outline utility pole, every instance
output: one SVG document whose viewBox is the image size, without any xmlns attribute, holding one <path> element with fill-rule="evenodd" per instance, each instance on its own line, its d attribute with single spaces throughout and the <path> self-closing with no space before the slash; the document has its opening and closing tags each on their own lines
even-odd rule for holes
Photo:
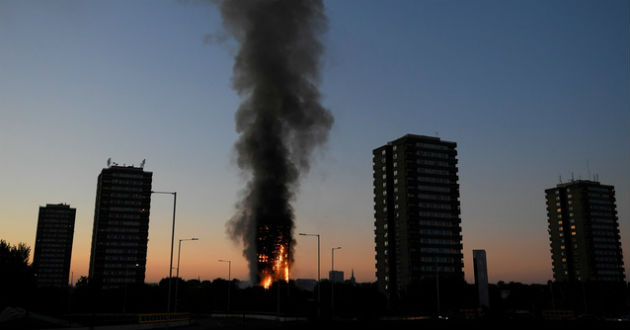
<svg viewBox="0 0 630 330">
<path fill-rule="evenodd" d="M 320 265 L 320 234 L 315 234 L 299 233 L 299 235 L 304 236 L 312 236 L 317 237 L 317 244 L 318 250 L 317 248 L 318 253 L 317 268 L 318 278 L 317 299 L 317 310 L 318 318 L 321 318 L 321 286 Z"/>
</svg>

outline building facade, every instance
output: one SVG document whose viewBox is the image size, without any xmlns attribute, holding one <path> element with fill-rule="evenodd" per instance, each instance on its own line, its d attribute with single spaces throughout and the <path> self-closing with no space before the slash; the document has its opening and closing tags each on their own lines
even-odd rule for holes
<svg viewBox="0 0 630 330">
<path fill-rule="evenodd" d="M 623 261 L 614 187 L 609 185 L 603 185 L 595 181 L 580 180 L 559 184 L 554 188 L 545 190 L 546 197 L 548 224 L 554 281 L 572 282 L 577 281 L 607 281 L 620 282 L 625 280 L 625 271 L 623 265 Z"/>
<path fill-rule="evenodd" d="M 478 297 L 479 307 L 489 308 L 489 298 L 488 275 L 487 269 L 486 250 L 473 250 L 474 278 L 478 293 Z"/>
<path fill-rule="evenodd" d="M 97 287 L 107 289 L 143 283 L 145 276 L 151 194 L 152 173 L 144 171 L 142 167 L 113 165 L 102 170 L 98 179 L 89 273 L 90 282 Z"/>
<path fill-rule="evenodd" d="M 329 281 L 336 283 L 343 283 L 344 281 L 344 271 L 332 270 L 330 271 L 329 272 Z"/>
<path fill-rule="evenodd" d="M 409 134 L 373 150 L 373 166 L 376 268 L 376 275 L 379 288 L 390 297 L 404 291 L 412 283 L 434 277 L 463 279 L 463 264 L 458 175 L 456 143 L 432 137 Z"/>
<path fill-rule="evenodd" d="M 76 210 L 65 204 L 48 204 L 39 208 L 38 220 L 33 262 L 32 266 L 35 276 L 36 282 L 39 287 L 66 287 L 68 283 L 70 268 L 75 220 Z"/>
</svg>

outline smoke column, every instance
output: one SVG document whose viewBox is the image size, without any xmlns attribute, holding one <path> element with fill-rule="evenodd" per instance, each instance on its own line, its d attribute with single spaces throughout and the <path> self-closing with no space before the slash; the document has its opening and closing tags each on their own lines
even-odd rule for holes
<svg viewBox="0 0 630 330">
<path fill-rule="evenodd" d="M 244 246 L 244 255 L 248 261 L 251 281 L 268 287 L 273 280 L 289 280 L 289 267 L 293 261 L 294 237 L 294 215 L 291 203 L 295 196 L 301 174 L 308 171 L 312 150 L 326 141 L 333 119 L 331 113 L 320 104 L 320 94 L 317 88 L 319 77 L 320 57 L 323 47 L 320 37 L 327 28 L 327 22 L 321 0 L 228 0 L 219 2 L 225 29 L 235 38 L 239 45 L 233 70 L 233 87 L 243 100 L 235 116 L 236 129 L 240 136 L 235 145 L 238 166 L 247 179 L 247 186 L 243 189 L 235 214 L 226 225 L 228 233 L 232 239 L 242 242 Z"/>
</svg>

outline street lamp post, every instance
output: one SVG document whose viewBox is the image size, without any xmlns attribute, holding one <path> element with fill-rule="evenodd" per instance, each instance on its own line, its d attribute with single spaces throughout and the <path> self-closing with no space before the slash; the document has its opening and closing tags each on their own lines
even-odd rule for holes
<svg viewBox="0 0 630 330">
<path fill-rule="evenodd" d="M 318 317 L 321 317 L 321 287 L 320 266 L 320 234 L 299 233 L 299 235 L 304 236 L 313 236 L 317 237 L 318 253 L 318 260 L 317 264 L 318 280 L 317 297 L 318 313 Z"/>
<path fill-rule="evenodd" d="M 228 263 L 228 279 L 227 298 L 227 306 L 226 310 L 228 314 L 230 311 L 230 297 L 231 277 L 231 260 L 221 260 L 223 259 L 217 261 L 222 262 Z"/>
<path fill-rule="evenodd" d="M 167 306 L 167 313 L 170 313 L 171 309 L 171 290 L 172 280 L 173 260 L 174 238 L 175 228 L 176 214 L 176 210 L 177 192 L 169 192 L 151 191 L 151 193 L 156 194 L 168 194 L 173 195 L 173 216 L 172 227 L 171 248 L 170 253 L 169 276 L 168 283 Z"/>
<path fill-rule="evenodd" d="M 335 248 L 331 248 L 331 253 L 332 257 L 331 264 L 331 275 L 333 276 L 331 279 L 331 319 L 334 315 L 334 283 L 335 279 L 334 268 L 334 254 L 335 250 L 341 249 L 343 247 L 333 247 Z"/>
<path fill-rule="evenodd" d="M 181 247 L 182 241 L 193 241 L 200 240 L 197 238 L 191 238 L 187 239 L 179 239 L 178 254 L 177 265 L 177 269 L 176 276 L 177 280 L 175 284 L 175 295 L 174 312 L 177 312 L 178 300 L 178 287 L 179 279 L 180 265 Z"/>
</svg>

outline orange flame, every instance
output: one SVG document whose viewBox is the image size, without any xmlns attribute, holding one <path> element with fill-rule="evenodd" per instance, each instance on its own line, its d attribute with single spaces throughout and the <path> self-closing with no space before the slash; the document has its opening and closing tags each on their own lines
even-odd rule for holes
<svg viewBox="0 0 630 330">
<path fill-rule="evenodd" d="M 263 280 L 262 285 L 264 288 L 265 289 L 269 289 L 270 286 L 272 282 L 272 277 L 269 275 Z"/>
<path fill-rule="evenodd" d="M 260 285 L 267 289 L 269 288 L 274 280 L 283 280 L 288 283 L 290 275 L 289 266 L 289 259 L 288 252 L 285 251 L 285 246 L 279 245 L 279 250 L 275 259 L 272 264 L 272 269 L 269 271 L 265 271 Z M 270 258 L 266 255 L 259 255 L 258 260 L 262 262 L 267 262 Z"/>
</svg>

